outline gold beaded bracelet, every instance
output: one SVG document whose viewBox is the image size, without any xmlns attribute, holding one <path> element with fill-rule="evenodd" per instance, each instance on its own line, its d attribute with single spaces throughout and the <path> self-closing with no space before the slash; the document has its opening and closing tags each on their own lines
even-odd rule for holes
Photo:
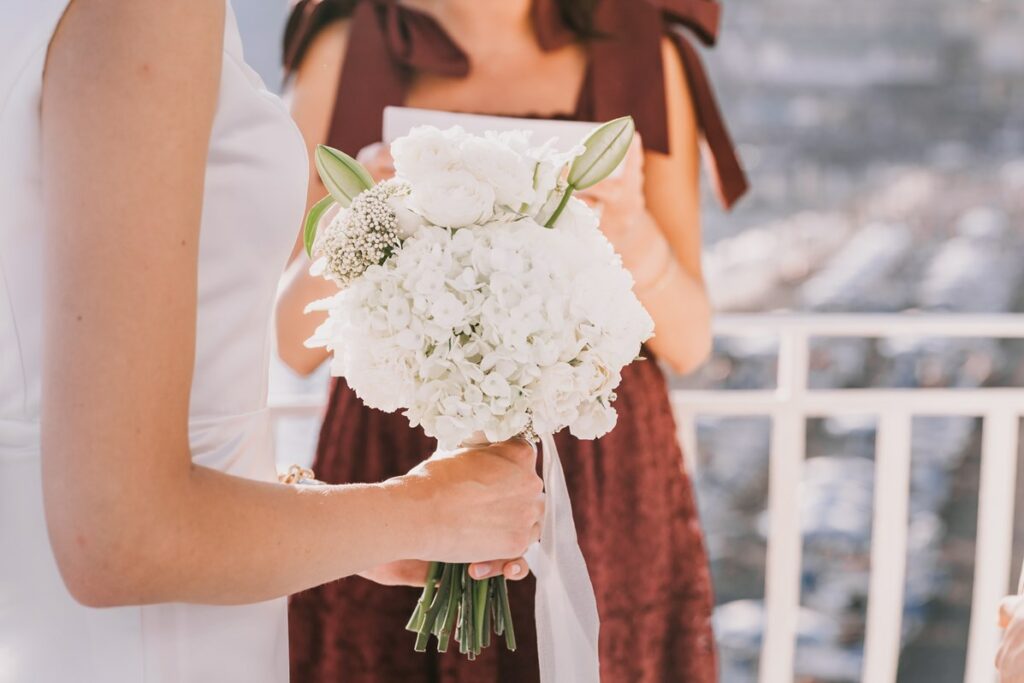
<svg viewBox="0 0 1024 683">
<path fill-rule="evenodd" d="M 279 474 L 278 479 L 281 484 L 292 485 L 325 485 L 325 483 L 316 479 L 314 471 L 310 468 L 306 468 L 293 464 L 288 469 L 285 473 Z"/>
</svg>

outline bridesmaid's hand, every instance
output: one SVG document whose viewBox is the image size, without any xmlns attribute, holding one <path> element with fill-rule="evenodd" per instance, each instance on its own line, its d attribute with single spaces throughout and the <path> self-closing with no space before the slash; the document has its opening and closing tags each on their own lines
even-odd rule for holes
<svg viewBox="0 0 1024 683">
<path fill-rule="evenodd" d="M 394 162 L 390 152 L 390 147 L 382 142 L 378 142 L 367 146 L 358 153 L 357 159 L 368 171 L 377 182 L 389 179 L 395 175 Z"/>
<path fill-rule="evenodd" d="M 427 574 L 429 562 L 417 560 L 403 560 L 386 564 L 361 573 L 360 576 L 385 586 L 404 586 L 423 587 Z M 475 563 L 470 566 L 470 574 L 477 579 L 485 579 L 503 575 L 508 580 L 520 580 L 528 576 L 529 570 L 526 560 L 520 557 L 516 560 Z"/>
<path fill-rule="evenodd" d="M 598 210 L 601 216 L 601 229 L 619 252 L 628 245 L 632 236 L 643 223 L 654 220 L 648 212 L 644 193 L 644 152 L 640 136 L 636 135 L 622 164 L 621 173 L 609 177 L 590 188 L 576 193 L 576 196 Z"/>
<path fill-rule="evenodd" d="M 996 663 L 999 673 L 999 683 L 1024 683 L 1024 599 L 1020 596 L 1009 596 L 1000 603 L 999 617 L 1000 627 L 1006 629 L 997 655 Z"/>
</svg>

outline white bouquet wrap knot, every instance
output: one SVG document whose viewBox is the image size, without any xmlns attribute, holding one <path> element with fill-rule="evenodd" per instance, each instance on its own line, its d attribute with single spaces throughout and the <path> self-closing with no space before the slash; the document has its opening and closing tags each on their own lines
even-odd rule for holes
<svg viewBox="0 0 1024 683">
<path fill-rule="evenodd" d="M 305 243 L 314 260 L 313 272 L 335 281 L 340 293 L 309 306 L 329 315 L 307 344 L 332 350 L 331 374 L 342 376 L 368 406 L 390 412 L 399 410 L 447 450 L 481 438 L 497 443 L 524 433 L 540 437 L 547 505 L 540 543 L 527 556 L 537 579 L 537 624 L 542 680 L 546 683 L 592 683 L 598 680 L 598 618 L 593 589 L 577 542 L 568 493 L 552 434 L 566 428 L 579 439 L 598 438 L 616 425 L 614 402 L 623 367 L 637 359 L 642 343 L 653 335 L 653 322 L 632 291 L 633 279 L 599 229 L 597 214 L 571 194 L 602 179 L 621 161 L 634 131 L 629 118 L 604 124 L 580 148 L 568 154 L 555 154 L 550 145 L 531 147 L 524 133 L 472 136 L 459 129 L 418 128 L 392 145 L 397 176 L 377 186 L 354 160 L 331 148 L 319 148 L 316 163 L 331 194 L 310 211 Z M 464 565 L 435 565 L 409 625 L 421 651 L 434 634 L 442 651 L 452 634 L 470 659 L 489 643 L 492 629 L 514 650 L 515 642 L 503 579 L 479 582 L 470 579 Z M 342 208 L 327 221 L 327 211 L 335 202 Z"/>
</svg>

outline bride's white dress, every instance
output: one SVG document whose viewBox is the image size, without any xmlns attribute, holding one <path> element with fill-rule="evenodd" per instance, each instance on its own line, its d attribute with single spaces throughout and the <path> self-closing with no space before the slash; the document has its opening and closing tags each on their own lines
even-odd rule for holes
<svg viewBox="0 0 1024 683">
<path fill-rule="evenodd" d="M 286 606 L 284 599 L 249 606 L 225 607 L 176 604 L 96 610 L 76 604 L 63 587 L 48 544 L 41 498 L 39 430 L 41 322 L 41 293 L 46 276 L 41 260 L 40 93 L 46 47 L 69 0 L 12 1 L 0 3 L 0 683 L 281 682 L 288 677 Z M 244 62 L 238 30 L 229 8 L 224 44 L 221 89 L 209 153 L 200 241 L 198 322 L 190 424 L 191 450 L 197 463 L 248 478 L 270 480 L 274 478 L 266 400 L 271 311 L 278 277 L 301 219 L 308 166 L 301 138 L 283 106 Z"/>
</svg>

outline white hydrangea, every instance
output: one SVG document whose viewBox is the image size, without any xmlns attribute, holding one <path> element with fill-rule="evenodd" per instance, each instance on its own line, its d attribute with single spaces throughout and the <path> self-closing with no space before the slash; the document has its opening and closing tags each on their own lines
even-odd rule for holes
<svg viewBox="0 0 1024 683">
<path fill-rule="evenodd" d="M 462 131 L 421 128 L 393 145 L 399 188 L 385 198 L 400 245 L 388 257 L 365 268 L 339 294 L 310 306 L 328 312 L 328 319 L 306 344 L 333 350 L 332 373 L 343 377 L 367 405 L 389 412 L 400 410 L 448 449 L 483 433 L 489 441 L 502 441 L 532 429 L 539 433 L 553 433 L 567 427 L 579 438 L 595 439 L 613 428 L 616 418 L 613 402 L 623 367 L 637 358 L 642 343 L 653 334 L 653 322 L 632 291 L 633 280 L 599 229 L 597 216 L 581 201 L 572 199 L 553 230 L 540 223 L 570 155 L 556 155 L 549 147 L 530 148 L 525 134 L 471 136 Z"/>
<path fill-rule="evenodd" d="M 609 431 L 616 421 L 612 403 L 622 367 L 635 359 L 654 324 L 631 290 L 632 279 L 597 228 L 546 229 L 530 219 L 456 230 L 425 226 L 381 266 L 373 266 L 343 292 L 319 304 L 330 316 L 309 343 L 333 349 L 332 373 L 343 376 L 366 404 L 385 411 L 404 410 L 413 425 L 420 425 L 445 448 L 451 448 L 481 432 L 492 442 L 510 438 L 531 426 L 539 432 L 555 432 L 567 426 L 579 438 L 595 438 Z"/>
</svg>

